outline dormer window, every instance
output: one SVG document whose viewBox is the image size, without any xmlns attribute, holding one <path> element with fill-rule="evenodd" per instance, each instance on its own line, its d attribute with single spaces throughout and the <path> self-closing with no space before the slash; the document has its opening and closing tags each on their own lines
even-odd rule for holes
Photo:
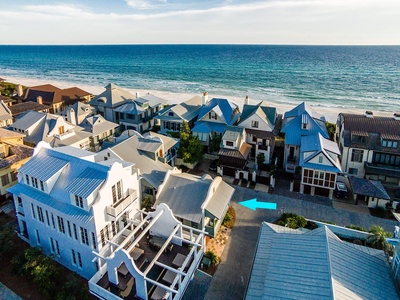
<svg viewBox="0 0 400 300">
<path fill-rule="evenodd" d="M 323 161 L 323 156 L 319 156 L 319 163 L 321 163 L 322 165 Z"/>
<path fill-rule="evenodd" d="M 398 142 L 396 141 L 391 140 L 387 140 L 383 139 L 381 144 L 382 144 L 383 147 L 392 148 L 397 148 L 398 146 Z"/>
<path fill-rule="evenodd" d="M 214 111 L 210 111 L 212 112 L 209 112 L 209 119 L 213 119 L 217 120 L 217 115 Z"/>
<path fill-rule="evenodd" d="M 352 143 L 362 144 L 366 143 L 366 136 L 362 135 L 357 135 L 353 134 L 352 133 L 351 138 Z"/>
<path fill-rule="evenodd" d="M 167 114 L 170 116 L 174 116 L 174 112 L 171 111 Z"/>
<path fill-rule="evenodd" d="M 232 141 L 226 141 L 226 145 L 231 147 L 235 146 L 234 145 Z"/>
<path fill-rule="evenodd" d="M 259 124 L 259 122 L 257 121 L 252 121 L 251 123 L 251 127 L 256 128 L 258 128 Z"/>
<path fill-rule="evenodd" d="M 64 134 L 65 130 L 64 132 L 64 126 L 60 126 L 59 129 L 59 133 L 60 135 Z"/>
<path fill-rule="evenodd" d="M 81 196 L 75 195 L 75 202 L 76 206 L 81 207 L 79 208 L 83 208 L 83 198 Z"/>
</svg>

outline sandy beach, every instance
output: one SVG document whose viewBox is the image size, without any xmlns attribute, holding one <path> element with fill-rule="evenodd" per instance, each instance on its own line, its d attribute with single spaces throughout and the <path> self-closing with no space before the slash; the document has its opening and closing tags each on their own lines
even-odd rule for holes
<svg viewBox="0 0 400 300">
<path fill-rule="evenodd" d="M 84 90 L 92 93 L 96 95 L 104 91 L 104 87 L 84 84 L 78 84 L 61 81 L 50 81 L 37 79 L 13 77 L 7 77 L 6 81 L 27 86 L 34 86 L 46 84 L 51 84 L 60 88 L 66 88 L 76 86 Z M 148 90 L 124 88 L 134 94 L 138 91 L 139 95 L 143 95 L 150 93 L 167 100 L 169 104 L 175 104 L 180 103 L 197 95 L 196 94 L 186 93 L 177 93 L 155 90 Z M 352 113 L 361 114 L 365 113 L 365 110 L 359 109 L 337 108 L 318 106 L 310 106 L 319 114 L 324 115 L 327 121 L 335 124 L 339 113 Z M 238 105 L 241 111 L 244 104 L 245 94 L 242 98 L 222 95 L 209 94 L 209 98 L 224 98 Z M 287 104 L 270 101 L 265 101 L 269 106 L 276 107 L 278 113 L 283 114 L 287 111 L 295 107 L 293 104 Z M 384 116 L 389 117 L 393 115 L 393 112 L 373 111 L 375 116 Z M 261 101 L 257 99 L 252 99 L 251 94 L 249 95 L 250 104 L 255 104 Z"/>
</svg>

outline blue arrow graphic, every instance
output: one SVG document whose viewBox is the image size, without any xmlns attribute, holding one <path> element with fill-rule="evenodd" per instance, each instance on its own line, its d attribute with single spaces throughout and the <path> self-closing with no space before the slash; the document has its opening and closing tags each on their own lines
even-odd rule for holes
<svg viewBox="0 0 400 300">
<path fill-rule="evenodd" d="M 276 203 L 266 202 L 257 202 L 257 199 L 255 198 L 253 199 L 240 202 L 239 203 L 239 204 L 251 209 L 255 211 L 258 208 L 265 209 L 276 210 Z"/>
</svg>

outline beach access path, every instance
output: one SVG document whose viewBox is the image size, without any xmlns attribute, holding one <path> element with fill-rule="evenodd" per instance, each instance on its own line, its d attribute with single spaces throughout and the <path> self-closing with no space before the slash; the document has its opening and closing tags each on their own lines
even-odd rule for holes
<svg viewBox="0 0 400 300">
<path fill-rule="evenodd" d="M 209 300 L 220 299 L 243 299 L 245 295 L 254 257 L 261 221 L 272 222 L 279 218 L 281 213 L 281 207 L 286 212 L 294 213 L 305 217 L 309 219 L 329 221 L 342 226 L 353 224 L 369 229 L 373 225 L 377 225 L 381 226 L 388 231 L 393 231 L 395 225 L 399 225 L 396 221 L 374 217 L 370 215 L 333 207 L 329 199 L 325 204 L 314 203 L 311 196 L 303 195 L 297 198 L 292 198 L 275 194 L 268 194 L 262 184 L 257 188 L 253 190 L 239 186 L 234 186 L 236 190 L 232 198 L 231 204 L 236 212 L 236 221 L 229 240 L 226 245 L 217 270 L 212 279 L 206 295 L 205 299 Z M 277 205 L 277 210 L 265 210 L 259 209 L 253 211 L 243 206 L 238 204 L 238 202 L 251 199 L 255 198 L 259 201 L 275 202 Z M 234 178 L 224 177 L 224 181 L 230 184 Z M 190 284 L 197 284 L 195 280 Z"/>
</svg>

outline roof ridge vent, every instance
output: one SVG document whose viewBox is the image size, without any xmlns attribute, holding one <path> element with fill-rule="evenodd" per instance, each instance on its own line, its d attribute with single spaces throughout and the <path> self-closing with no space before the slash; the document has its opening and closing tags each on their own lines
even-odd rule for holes
<svg viewBox="0 0 400 300">
<path fill-rule="evenodd" d="M 373 112 L 371 111 L 366 111 L 365 114 L 366 117 L 369 118 L 373 118 Z"/>
</svg>

